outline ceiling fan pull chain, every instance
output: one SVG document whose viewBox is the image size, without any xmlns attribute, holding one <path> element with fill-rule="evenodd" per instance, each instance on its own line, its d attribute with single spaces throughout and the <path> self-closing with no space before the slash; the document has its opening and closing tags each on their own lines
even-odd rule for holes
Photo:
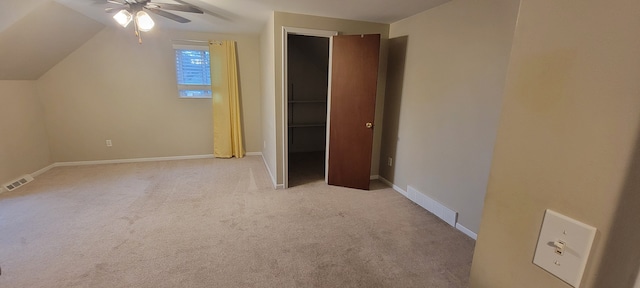
<svg viewBox="0 0 640 288">
<path fill-rule="evenodd" d="M 132 21 L 134 22 L 134 26 L 135 36 L 137 36 L 139 44 L 142 44 L 141 34 L 138 28 L 137 21 Z"/>
</svg>

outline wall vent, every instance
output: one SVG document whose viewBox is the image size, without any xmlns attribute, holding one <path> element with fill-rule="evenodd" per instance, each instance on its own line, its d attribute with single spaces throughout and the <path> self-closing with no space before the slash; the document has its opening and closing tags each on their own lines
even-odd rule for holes
<svg viewBox="0 0 640 288">
<path fill-rule="evenodd" d="M 7 191 L 11 191 L 16 189 L 34 180 L 33 176 L 28 175 L 24 175 L 24 176 L 4 184 L 3 186 Z"/>
</svg>

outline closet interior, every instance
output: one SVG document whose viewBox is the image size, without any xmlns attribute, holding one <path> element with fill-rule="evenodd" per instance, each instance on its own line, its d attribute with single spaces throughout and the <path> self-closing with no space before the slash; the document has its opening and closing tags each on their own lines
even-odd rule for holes
<svg viewBox="0 0 640 288">
<path fill-rule="evenodd" d="M 288 114 L 288 155 L 289 187 L 316 181 L 323 181 L 325 173 L 325 163 L 327 124 L 327 102 L 329 58 L 329 38 L 288 34 L 287 44 L 288 95 L 287 103 Z"/>
</svg>

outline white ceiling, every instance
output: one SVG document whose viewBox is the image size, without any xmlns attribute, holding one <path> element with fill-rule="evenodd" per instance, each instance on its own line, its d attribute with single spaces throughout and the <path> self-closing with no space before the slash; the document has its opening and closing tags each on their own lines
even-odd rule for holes
<svg viewBox="0 0 640 288">
<path fill-rule="evenodd" d="M 105 0 L 0 0 L 0 80 L 32 80 L 37 79 L 57 63 L 107 25 L 117 26 L 111 14 L 104 13 L 104 8 L 118 6 L 113 4 L 107 4 Z M 451 0 L 181 0 L 207 10 L 205 15 L 180 12 L 174 13 L 192 20 L 191 24 L 182 24 L 151 14 L 159 29 L 172 29 L 205 32 L 228 33 L 259 33 L 270 16 L 275 11 L 384 23 L 391 23 L 440 5 Z M 171 0 L 152 0 L 164 3 L 177 3 Z"/>
<path fill-rule="evenodd" d="M 49 1 L 47 0 L 21 0 L 23 1 L 15 0 L 0 0 L 0 32 L 4 30 L 44 3 Z"/>
<path fill-rule="evenodd" d="M 231 33 L 258 33 L 273 11 L 278 11 L 338 18 L 384 23 L 391 23 L 440 5 L 451 0 L 293 0 L 182 0 L 189 3 L 207 10 L 212 13 L 202 15 L 180 12 L 174 13 L 192 20 L 192 23 L 180 24 L 156 15 L 151 15 L 160 28 L 208 32 Z M 103 4 L 107 1 L 93 0 L 54 0 L 60 3 L 106 25 L 115 25 L 111 15 L 104 12 L 105 7 L 118 7 L 112 4 Z M 168 3 L 176 3 L 170 0 L 155 0 L 155 2 Z"/>
</svg>

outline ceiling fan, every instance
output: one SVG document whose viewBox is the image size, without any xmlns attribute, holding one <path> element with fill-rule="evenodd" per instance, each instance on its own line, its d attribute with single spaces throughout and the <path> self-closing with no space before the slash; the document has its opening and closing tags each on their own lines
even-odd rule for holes
<svg viewBox="0 0 640 288">
<path fill-rule="evenodd" d="M 110 13 L 118 12 L 113 17 L 121 26 L 126 27 L 133 21 L 135 34 L 138 37 L 139 43 L 142 43 L 140 32 L 146 32 L 151 30 L 155 24 L 149 15 L 145 10 L 180 23 L 187 23 L 192 22 L 188 19 L 165 10 L 202 14 L 205 13 L 201 9 L 185 2 L 176 0 L 179 4 L 157 3 L 150 0 L 106 0 L 107 3 L 118 5 L 118 7 L 110 7 L 105 9 L 105 12 Z"/>
</svg>

